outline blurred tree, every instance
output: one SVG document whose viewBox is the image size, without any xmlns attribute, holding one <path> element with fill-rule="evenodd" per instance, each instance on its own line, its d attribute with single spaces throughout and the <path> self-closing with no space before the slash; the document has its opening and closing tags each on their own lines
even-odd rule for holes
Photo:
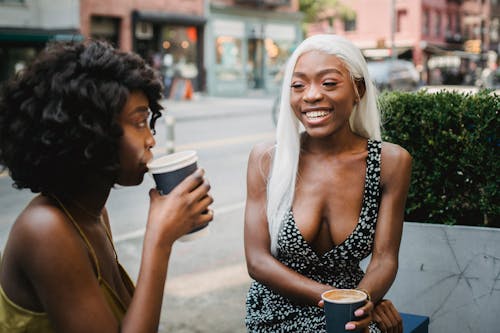
<svg viewBox="0 0 500 333">
<path fill-rule="evenodd" d="M 330 27 L 333 27 L 333 23 L 336 18 L 339 18 L 345 20 L 353 20 L 356 16 L 356 12 L 339 0 L 299 0 L 299 10 L 304 14 L 303 25 L 305 31 L 307 24 L 312 23 L 316 23 L 323 20 L 328 20 Z"/>
</svg>

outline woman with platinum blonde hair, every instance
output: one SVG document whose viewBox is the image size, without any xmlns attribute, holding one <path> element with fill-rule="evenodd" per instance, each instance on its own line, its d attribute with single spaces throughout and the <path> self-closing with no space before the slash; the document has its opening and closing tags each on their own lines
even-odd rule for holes
<svg viewBox="0 0 500 333">
<path fill-rule="evenodd" d="M 377 105 L 377 92 L 370 79 L 365 60 L 359 49 L 345 38 L 334 35 L 315 35 L 303 41 L 292 54 L 285 69 L 276 137 L 276 142 L 259 144 L 254 147 L 249 158 L 247 180 L 247 198 L 245 216 L 245 249 L 248 271 L 254 280 L 247 296 L 246 326 L 250 332 L 326 332 L 321 297 L 323 292 L 333 288 L 358 288 L 368 294 L 370 300 L 355 313 L 359 320 L 347 323 L 346 330 L 402 332 L 401 317 L 390 301 L 383 299 L 397 273 L 399 248 L 402 232 L 404 208 L 410 181 L 411 157 L 401 146 L 381 141 L 380 114 Z M 371 254 L 372 258 L 365 272 L 360 269 L 359 262 Z"/>
</svg>

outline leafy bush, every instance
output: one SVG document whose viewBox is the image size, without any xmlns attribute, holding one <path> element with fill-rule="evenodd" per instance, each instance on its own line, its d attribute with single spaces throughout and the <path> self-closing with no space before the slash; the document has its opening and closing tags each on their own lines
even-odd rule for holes
<svg viewBox="0 0 500 333">
<path fill-rule="evenodd" d="M 441 92 L 433 94 L 420 91 L 415 93 L 387 92 L 381 95 L 379 101 L 384 121 L 383 139 L 400 145 L 409 151 L 413 158 L 412 179 L 405 212 L 405 221 L 413 221 L 435 223 L 500 227 L 500 201 L 499 194 L 500 142 L 498 122 L 500 106 L 500 96 L 488 90 L 483 90 L 476 94 L 452 92 Z"/>
</svg>

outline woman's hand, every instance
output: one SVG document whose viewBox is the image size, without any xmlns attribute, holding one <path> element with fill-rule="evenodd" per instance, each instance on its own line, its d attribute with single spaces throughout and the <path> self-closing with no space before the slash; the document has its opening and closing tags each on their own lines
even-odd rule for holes
<svg viewBox="0 0 500 333">
<path fill-rule="evenodd" d="M 354 313 L 355 317 L 359 318 L 359 320 L 355 321 L 348 322 L 345 327 L 345 329 L 350 331 L 353 330 L 363 330 L 363 332 L 369 332 L 368 326 L 373 319 L 372 317 L 372 313 L 374 306 L 373 301 L 367 301 L 367 303 L 361 307 L 357 309 Z"/>
<path fill-rule="evenodd" d="M 369 333 L 368 326 L 372 320 L 372 316 L 374 304 L 370 300 L 366 304 L 359 308 L 354 312 L 355 316 L 361 319 L 357 321 L 353 321 L 346 323 L 345 329 L 350 331 L 353 330 L 358 330 L 363 329 L 363 332 Z M 322 308 L 324 307 L 324 301 L 320 300 L 317 305 Z"/>
<path fill-rule="evenodd" d="M 212 197 L 208 193 L 210 189 L 210 185 L 204 177 L 204 169 L 199 169 L 186 178 L 167 195 L 160 195 L 158 191 L 154 189 L 150 189 L 150 206 L 148 220 L 148 230 L 157 235 L 161 245 L 170 246 L 180 237 L 198 227 L 208 224 L 213 218 L 213 211 L 208 208 L 213 201 Z"/>
<path fill-rule="evenodd" d="M 393 333 L 399 333 L 403 332 L 402 318 L 399 313 L 390 300 L 384 300 L 379 301 L 375 307 L 372 314 L 373 316 L 373 321 L 377 323 L 382 332 Z"/>
</svg>

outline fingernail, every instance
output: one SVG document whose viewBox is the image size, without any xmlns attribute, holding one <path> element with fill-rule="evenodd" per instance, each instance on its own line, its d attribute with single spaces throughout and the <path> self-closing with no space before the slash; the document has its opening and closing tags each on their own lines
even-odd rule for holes
<svg viewBox="0 0 500 333">
<path fill-rule="evenodd" d="M 352 323 L 348 323 L 345 325 L 345 329 L 347 330 L 351 330 L 355 329 L 355 325 Z"/>
<path fill-rule="evenodd" d="M 358 317 L 363 315 L 364 313 L 364 311 L 360 309 L 359 309 L 354 312 L 355 316 L 359 316 Z"/>
</svg>

